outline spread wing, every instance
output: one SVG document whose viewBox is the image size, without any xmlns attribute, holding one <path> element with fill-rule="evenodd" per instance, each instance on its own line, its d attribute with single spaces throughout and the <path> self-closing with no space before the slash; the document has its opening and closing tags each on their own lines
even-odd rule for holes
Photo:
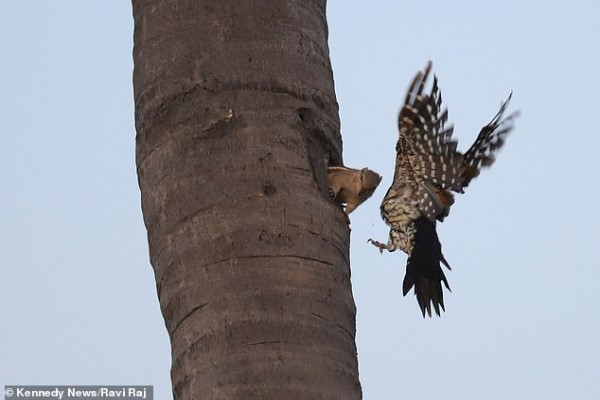
<svg viewBox="0 0 600 400">
<path fill-rule="evenodd" d="M 417 73 L 410 86 L 398 118 L 399 130 L 399 139 L 396 147 L 397 153 L 396 177 L 410 177 L 413 181 L 418 183 L 417 195 L 419 199 L 421 212 L 431 220 L 443 218 L 447 213 L 449 207 L 453 201 L 453 195 L 445 189 L 461 191 L 463 184 L 463 156 L 457 150 L 457 141 L 452 140 L 453 126 L 445 126 L 448 116 L 447 108 L 442 109 L 442 100 L 436 77 L 434 76 L 432 89 L 429 94 L 424 93 L 425 85 L 431 69 L 430 61 L 423 71 Z"/>
<path fill-rule="evenodd" d="M 463 188 L 467 187 L 471 180 L 479 175 L 481 167 L 490 167 L 495 160 L 495 153 L 504 145 L 506 137 L 514 127 L 514 119 L 518 116 L 518 112 L 514 112 L 503 119 L 503 115 L 507 108 L 512 96 L 512 91 L 508 97 L 502 105 L 499 111 L 489 123 L 482 128 L 474 143 L 467 151 L 464 155 L 464 164 L 465 166 Z"/>
</svg>

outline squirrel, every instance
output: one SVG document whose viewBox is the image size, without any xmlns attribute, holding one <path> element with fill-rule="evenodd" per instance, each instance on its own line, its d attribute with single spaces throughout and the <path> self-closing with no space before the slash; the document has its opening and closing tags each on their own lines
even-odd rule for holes
<svg viewBox="0 0 600 400">
<path fill-rule="evenodd" d="M 349 168 L 342 166 L 330 166 L 328 169 L 328 180 L 330 193 L 335 202 L 342 204 L 346 204 L 345 213 L 348 215 L 366 200 L 371 197 L 381 181 L 381 176 L 368 168 L 357 169 Z"/>
</svg>

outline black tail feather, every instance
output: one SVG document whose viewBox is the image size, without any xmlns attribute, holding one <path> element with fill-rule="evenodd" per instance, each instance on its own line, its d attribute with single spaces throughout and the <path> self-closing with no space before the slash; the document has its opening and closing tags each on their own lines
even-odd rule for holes
<svg viewBox="0 0 600 400">
<path fill-rule="evenodd" d="M 422 215 L 421 217 L 414 222 L 416 230 L 413 249 L 411 254 L 407 261 L 406 274 L 403 283 L 403 295 L 405 296 L 413 286 L 418 303 L 424 318 L 426 312 L 431 317 L 431 307 L 432 303 L 436 314 L 440 317 L 440 308 L 445 312 L 443 297 L 442 281 L 448 290 L 450 290 L 449 284 L 439 262 L 444 264 L 449 270 L 451 269 L 448 263 L 443 256 L 435 224 Z"/>
</svg>

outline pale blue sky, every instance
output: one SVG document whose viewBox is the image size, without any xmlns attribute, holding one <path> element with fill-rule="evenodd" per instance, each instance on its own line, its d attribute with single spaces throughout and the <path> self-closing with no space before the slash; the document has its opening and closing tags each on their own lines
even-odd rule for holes
<svg viewBox="0 0 600 400">
<path fill-rule="evenodd" d="M 330 47 L 342 123 L 345 162 L 350 166 L 369 166 L 384 175 L 381 189 L 352 215 L 352 279 L 357 307 L 358 346 L 361 380 L 366 399 L 600 399 L 600 316 L 598 302 L 600 230 L 597 210 L 600 134 L 597 122 L 600 87 L 600 4 L 596 1 L 415 2 L 346 0 L 328 2 Z M 140 208 L 134 160 L 131 5 L 126 1 L 5 1 L 0 1 L 0 208 L 0 250 L 2 254 L 0 304 L 0 384 L 154 384 L 157 399 L 170 399 L 170 352 L 167 334 L 159 311 Z M 512 110 L 522 110 L 515 129 L 493 168 L 483 173 L 457 200 L 450 215 L 438 229 L 444 252 L 453 269 L 447 275 L 454 292 L 446 294 L 446 313 L 440 318 L 423 320 L 413 295 L 402 298 L 401 286 L 406 258 L 401 252 L 381 255 L 366 239 L 386 240 L 387 232 L 377 209 L 393 174 L 396 115 L 411 77 L 431 59 L 462 150 L 466 148 L 512 89 Z"/>
</svg>

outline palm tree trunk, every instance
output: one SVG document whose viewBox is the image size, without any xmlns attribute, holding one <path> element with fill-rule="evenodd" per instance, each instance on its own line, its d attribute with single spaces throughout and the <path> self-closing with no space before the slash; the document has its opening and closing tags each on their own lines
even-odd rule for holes
<svg viewBox="0 0 600 400">
<path fill-rule="evenodd" d="M 344 216 L 328 195 L 326 177 L 327 160 L 341 164 L 341 138 L 327 44 L 325 0 L 133 0 L 134 34 L 134 83 L 136 126 L 136 159 L 144 218 L 160 304 L 172 344 L 172 379 L 175 399 L 360 399 L 355 340 L 355 307 L 351 291 L 349 264 L 349 229 Z"/>
</svg>

